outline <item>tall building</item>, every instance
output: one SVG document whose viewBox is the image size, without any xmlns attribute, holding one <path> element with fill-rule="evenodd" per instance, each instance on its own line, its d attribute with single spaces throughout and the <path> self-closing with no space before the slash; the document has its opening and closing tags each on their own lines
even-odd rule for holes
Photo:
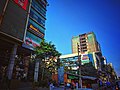
<svg viewBox="0 0 120 90">
<path fill-rule="evenodd" d="M 28 66 L 30 58 L 31 53 L 33 52 L 33 48 L 37 46 L 39 46 L 40 41 L 44 38 L 45 32 L 45 27 L 46 13 L 47 9 L 46 11 L 47 4 L 48 6 L 47 0 L 0 0 L 0 71 L 3 71 L 3 72 L 0 72 L 0 75 L 2 75 L 2 73 L 6 74 L 8 77 L 8 79 L 16 78 L 13 74 L 14 71 L 18 72 L 19 69 L 26 73 L 26 70 L 27 72 L 29 66 Z M 17 65 L 15 62 L 16 59 Z M 3 70 L 4 69 L 5 69 L 4 72 Z M 21 68 L 22 65 L 22 70 Z"/>
<path fill-rule="evenodd" d="M 42 40 L 43 39 L 44 39 L 45 32 L 45 28 L 46 12 L 47 10 L 46 9 L 48 4 L 46 0 L 30 0 L 29 10 L 28 13 L 29 13 L 27 17 L 27 21 L 29 22 L 26 22 L 26 29 L 24 39 L 24 44 L 23 42 L 22 47 L 19 48 L 22 49 L 18 52 L 20 53 L 24 56 L 21 56 L 24 58 L 20 61 L 24 64 L 24 70 L 23 70 L 29 80 L 30 80 L 31 76 L 33 78 L 34 76 L 34 80 L 37 81 L 38 79 L 38 74 L 37 72 L 39 71 L 34 72 L 34 70 L 35 66 L 31 65 L 30 62 L 31 55 L 34 54 L 34 49 L 35 47 L 40 45 L 40 43 Z M 29 68 L 29 67 L 33 67 L 34 68 Z M 19 54 L 18 58 L 20 56 Z"/>
<path fill-rule="evenodd" d="M 3 71 L 2 74 L 0 72 L 0 75 L 6 75 L 7 74 L 9 80 L 10 78 L 11 80 L 13 71 L 15 59 L 18 47 L 22 45 L 24 39 L 24 35 L 26 23 L 28 13 L 27 13 L 29 8 L 29 4 L 28 0 L 23 0 L 25 1 L 19 0 L 0 0 L 0 71 Z M 5 70 L 2 69 L 4 68 Z"/>
<path fill-rule="evenodd" d="M 87 63 L 92 62 L 95 68 L 101 70 L 102 67 L 103 69 L 105 62 L 106 64 L 106 60 L 102 55 L 102 54 L 101 50 L 100 45 L 97 40 L 95 34 L 93 32 L 89 32 L 89 33 L 80 34 L 80 35 L 72 37 L 72 53 L 74 54 L 78 53 L 78 43 L 79 45 L 79 50 L 81 58 L 81 60 L 82 64 L 83 64 Z M 69 57 L 66 57 L 66 59 L 69 59 Z"/>
<path fill-rule="evenodd" d="M 26 33 L 24 40 L 24 44 L 22 46 L 29 49 L 33 50 L 34 47 L 39 46 L 39 45 L 41 41 L 44 37 L 45 33 L 45 26 L 46 14 L 46 10 L 47 12 L 46 8 L 48 4 L 46 0 L 31 0 L 32 2 L 30 4 L 30 14 L 28 16 L 28 23 Z"/>
<path fill-rule="evenodd" d="M 72 53 L 77 53 L 77 42 L 80 46 L 80 52 L 83 53 L 88 52 L 92 52 L 101 51 L 100 48 L 100 46 L 98 42 L 97 41 L 95 34 L 93 32 L 89 32 L 89 33 L 82 34 L 78 36 L 72 38 Z"/>
</svg>

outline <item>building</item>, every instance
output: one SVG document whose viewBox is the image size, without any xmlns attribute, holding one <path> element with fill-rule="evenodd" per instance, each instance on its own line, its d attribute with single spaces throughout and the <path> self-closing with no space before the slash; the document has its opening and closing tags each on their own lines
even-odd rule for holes
<svg viewBox="0 0 120 90">
<path fill-rule="evenodd" d="M 80 48 L 79 52 L 82 54 L 87 53 L 91 53 L 93 57 L 93 63 L 96 69 L 100 68 L 98 69 L 102 70 L 101 69 L 106 62 L 106 60 L 102 55 L 100 44 L 98 42 L 94 33 L 93 32 L 89 32 L 89 33 L 80 34 L 79 36 L 72 37 L 72 53 L 77 53 L 78 52 L 78 48 L 77 44 L 79 44 L 79 50 Z"/>
<path fill-rule="evenodd" d="M 0 73 L 4 73 L 7 72 L 5 75 L 7 74 L 9 80 L 10 78 L 11 80 L 13 71 L 15 59 L 18 47 L 22 45 L 24 38 L 26 22 L 27 18 L 27 14 L 29 6 L 29 4 L 28 0 L 23 1 L 25 2 L 19 1 L 18 3 L 18 0 L 1 0 L 0 3 L 0 71 L 3 71 Z M 3 69 L 4 67 L 4 71 Z M 3 75 L 2 77 L 4 77 Z"/>
<path fill-rule="evenodd" d="M 26 33 L 24 40 L 24 42 L 22 46 L 29 49 L 33 50 L 34 47 L 39 46 L 39 45 L 41 41 L 44 37 L 45 33 L 45 26 L 46 14 L 46 10 L 47 12 L 46 8 L 48 4 L 46 0 L 32 0 L 30 7 L 30 14 L 28 16 L 28 23 Z"/>
<path fill-rule="evenodd" d="M 65 66 L 69 67 L 68 68 L 68 72 L 70 73 L 78 74 L 77 73 L 77 71 L 79 68 L 78 53 L 73 53 L 75 54 L 69 54 L 60 56 L 60 60 L 64 65 Z M 81 65 L 85 65 L 84 64 L 92 62 L 94 66 L 94 61 L 93 54 L 91 53 L 83 53 L 85 54 L 80 54 L 81 61 Z M 69 71 L 70 71 L 71 72 L 69 72 Z"/>
<path fill-rule="evenodd" d="M 89 33 L 82 34 L 78 36 L 72 37 L 72 53 L 77 53 L 77 42 L 80 46 L 80 51 L 81 53 L 88 52 L 93 52 L 100 51 L 101 52 L 100 46 L 98 42 L 97 41 L 95 34 L 93 32 L 89 32 Z"/>
<path fill-rule="evenodd" d="M 34 71 L 36 70 L 32 69 L 29 69 L 29 72 L 28 69 L 30 67 L 29 62 L 30 64 L 30 59 L 29 55 L 30 57 L 33 53 L 34 55 L 34 49 L 35 47 L 40 45 L 40 43 L 42 40 L 43 38 L 44 40 L 45 31 L 46 27 L 45 29 L 46 13 L 47 10 L 46 9 L 48 5 L 48 2 L 45 0 L 31 0 L 30 5 L 29 11 L 30 15 L 29 13 L 27 20 L 28 19 L 26 31 L 25 33 L 26 33 L 24 37 L 24 43 L 22 45 L 22 49 L 25 49 L 24 52 L 25 50 L 25 54 L 28 53 L 26 54 L 28 55 L 24 55 L 24 57 L 28 57 L 27 60 L 26 59 L 24 59 L 23 60 L 24 63 L 25 61 L 26 60 L 27 62 L 28 63 L 24 69 L 25 73 L 29 76 L 27 77 L 29 80 L 30 76 L 35 78 L 33 79 L 36 81 L 38 81 L 38 68 L 35 73 Z M 35 63 L 35 66 L 32 68 L 36 68 L 37 63 L 36 65 Z"/>
<path fill-rule="evenodd" d="M 33 52 L 33 48 L 37 46 L 39 46 L 40 41 L 44 38 L 45 32 L 45 28 L 46 12 L 46 8 L 48 4 L 46 0 L 0 0 L 0 72 L 1 70 L 0 74 L 3 79 L 4 75 L 8 76 L 8 79 L 17 78 L 16 74 L 17 76 L 18 72 L 24 71 L 22 72 L 25 72 L 21 74 L 27 74 L 28 69 L 29 65 L 30 56 Z"/>
</svg>

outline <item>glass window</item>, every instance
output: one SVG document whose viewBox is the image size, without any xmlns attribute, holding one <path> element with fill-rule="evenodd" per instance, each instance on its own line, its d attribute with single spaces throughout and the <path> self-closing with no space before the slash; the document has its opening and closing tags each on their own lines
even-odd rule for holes
<svg viewBox="0 0 120 90">
<path fill-rule="evenodd" d="M 46 16 L 46 10 L 39 5 L 36 1 L 37 0 L 33 0 L 32 5 L 32 6 L 44 16 Z"/>
<path fill-rule="evenodd" d="M 35 10 L 31 8 L 30 15 L 32 18 L 33 18 L 39 23 L 44 26 L 45 26 L 45 20 L 42 16 L 41 18 L 41 15 L 36 12 Z"/>
</svg>

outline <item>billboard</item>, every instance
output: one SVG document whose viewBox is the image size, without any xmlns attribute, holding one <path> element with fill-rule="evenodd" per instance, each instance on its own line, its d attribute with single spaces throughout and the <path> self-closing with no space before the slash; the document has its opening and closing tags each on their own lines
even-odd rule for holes
<svg viewBox="0 0 120 90">
<path fill-rule="evenodd" d="M 14 0 L 16 4 L 17 4 L 25 10 L 26 10 L 27 4 L 28 4 L 28 0 Z"/>
<path fill-rule="evenodd" d="M 25 41 L 24 42 L 23 47 L 25 47 L 32 50 L 37 46 L 39 46 L 42 39 L 43 37 L 44 39 L 44 34 L 40 32 L 40 30 L 33 25 L 29 23 L 28 28 L 26 35 Z"/>
<path fill-rule="evenodd" d="M 89 63 L 90 61 L 88 54 L 82 54 L 81 56 L 81 60 L 82 64 Z"/>
<path fill-rule="evenodd" d="M 31 24 L 29 24 L 28 27 L 29 31 L 30 31 L 35 34 L 37 34 L 37 36 L 41 37 L 39 38 L 44 38 L 44 34 L 41 32 L 40 31 L 40 30 L 33 25 Z"/>
<path fill-rule="evenodd" d="M 38 37 L 30 32 L 28 31 L 27 30 L 25 41 L 23 45 L 22 46 L 29 49 L 33 50 L 36 46 L 39 46 L 42 39 L 39 37 Z"/>
<path fill-rule="evenodd" d="M 16 4 L 15 4 L 14 0 L 9 0 L 6 10 L 4 16 L 1 26 L 0 31 L 2 33 L 5 35 L 10 36 L 8 37 L 13 37 L 14 39 L 23 41 L 24 37 L 25 28 L 27 16 L 27 8 L 26 11 L 21 8 Z M 5 0 L 1 0 L 3 1 Z"/>
<path fill-rule="evenodd" d="M 93 54 L 91 53 L 89 53 L 88 56 L 90 60 L 90 62 L 92 62 L 94 66 L 94 63 Z"/>
<path fill-rule="evenodd" d="M 92 62 L 94 66 L 94 62 L 93 55 L 92 53 L 87 53 L 89 54 L 82 54 L 81 57 L 82 64 L 83 64 L 87 63 Z"/>
<path fill-rule="evenodd" d="M 60 67 L 58 70 L 58 82 L 60 83 L 64 83 L 64 67 Z"/>
</svg>

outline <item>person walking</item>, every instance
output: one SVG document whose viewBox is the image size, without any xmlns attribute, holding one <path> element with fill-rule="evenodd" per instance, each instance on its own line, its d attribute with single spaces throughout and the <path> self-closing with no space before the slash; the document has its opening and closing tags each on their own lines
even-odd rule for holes
<svg viewBox="0 0 120 90">
<path fill-rule="evenodd" d="M 120 90 L 120 78 L 119 76 L 119 80 L 116 81 L 116 84 L 117 90 Z"/>
</svg>

